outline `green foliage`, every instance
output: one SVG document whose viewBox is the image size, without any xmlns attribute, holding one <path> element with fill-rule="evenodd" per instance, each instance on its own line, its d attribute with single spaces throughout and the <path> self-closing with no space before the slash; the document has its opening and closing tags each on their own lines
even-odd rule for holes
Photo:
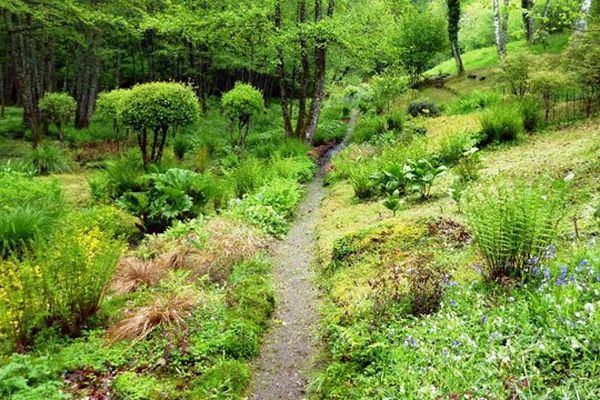
<svg viewBox="0 0 600 400">
<path fill-rule="evenodd" d="M 141 186 L 139 183 L 139 179 L 144 173 L 139 155 L 130 153 L 123 158 L 104 162 L 104 170 L 95 176 L 91 177 L 88 181 L 93 198 L 99 201 L 114 200 L 120 197 L 126 192 L 140 190 Z"/>
<path fill-rule="evenodd" d="M 530 89 L 530 74 L 534 66 L 532 55 L 525 53 L 508 54 L 503 61 L 501 66 L 502 70 L 502 79 L 508 86 L 512 94 L 520 98 L 526 95 Z"/>
<path fill-rule="evenodd" d="M 188 170 L 174 168 L 162 173 L 157 173 L 146 175 L 139 179 L 140 188 L 135 191 L 126 192 L 116 201 L 119 205 L 142 220 L 144 227 L 148 232 L 161 232 L 168 228 L 174 220 L 182 221 L 193 218 L 201 214 L 211 197 L 212 189 L 210 182 L 200 175 Z"/>
<path fill-rule="evenodd" d="M 395 43 L 399 52 L 399 58 L 404 68 L 414 81 L 424 72 L 433 66 L 435 61 L 436 55 L 446 48 L 447 41 L 446 28 L 446 22 L 442 16 L 421 10 L 415 9 L 404 14 L 400 22 L 400 29 Z"/>
<path fill-rule="evenodd" d="M 186 136 L 179 135 L 173 143 L 173 151 L 175 155 L 178 160 L 184 160 L 186 153 L 193 147 L 190 141 Z"/>
<path fill-rule="evenodd" d="M 471 194 L 465 211 L 477 245 L 487 264 L 489 276 L 493 279 L 501 279 L 505 277 L 523 277 L 530 259 L 541 259 L 546 255 L 547 249 L 556 237 L 559 222 L 564 212 L 566 182 L 554 182 L 551 188 L 527 185 L 523 182 L 516 182 L 512 185 L 506 185 L 494 188 L 486 188 Z"/>
<path fill-rule="evenodd" d="M 313 138 L 312 143 L 315 146 L 319 146 L 327 143 L 334 142 L 338 143 L 342 141 L 346 134 L 346 124 L 341 121 L 334 120 L 332 121 L 324 121 L 320 123 L 317 129 Z"/>
<path fill-rule="evenodd" d="M 461 181 L 465 182 L 470 182 L 475 180 L 479 178 L 481 168 L 483 164 L 481 160 L 479 149 L 475 147 L 471 147 L 471 148 L 464 151 L 462 157 L 458 162 L 454 168 L 454 172 L 455 172 Z"/>
<path fill-rule="evenodd" d="M 435 160 L 440 164 L 450 166 L 454 165 L 462 159 L 466 151 L 472 148 L 474 144 L 474 140 L 471 134 L 467 132 L 467 133 L 451 135 L 443 140 L 435 156 Z"/>
<path fill-rule="evenodd" d="M 151 376 L 137 374 L 133 372 L 123 372 L 115 377 L 115 378 L 112 382 L 112 387 L 116 399 L 129 400 L 145 400 L 155 398 L 158 387 L 157 379 Z"/>
<path fill-rule="evenodd" d="M 397 132 L 401 132 L 404 126 L 404 115 L 399 111 L 394 111 L 386 115 L 387 121 L 387 125 L 390 130 Z"/>
<path fill-rule="evenodd" d="M 373 108 L 375 112 L 379 115 L 390 112 L 390 106 L 393 100 L 399 97 L 406 89 L 409 79 L 404 75 L 392 72 L 387 72 L 374 77 L 370 80 L 370 84 Z"/>
<path fill-rule="evenodd" d="M 377 136 L 381 135 L 386 132 L 387 128 L 387 122 L 385 118 L 380 116 L 372 115 L 364 115 L 356 124 L 351 138 L 352 142 L 357 143 L 364 143 L 369 141 L 373 138 Z"/>
<path fill-rule="evenodd" d="M 514 105 L 499 105 L 486 110 L 481 116 L 481 123 L 482 129 L 480 133 L 479 144 L 483 146 L 493 143 L 500 143 L 514 141 L 520 137 L 524 130 L 524 122 L 520 110 Z"/>
<path fill-rule="evenodd" d="M 39 399 L 56 400 L 66 400 L 71 397 L 67 395 L 61 390 L 64 384 L 60 376 L 60 370 L 48 358 L 44 357 L 35 358 L 28 355 L 14 354 L 0 365 L 0 397 L 15 400 L 35 400 Z"/>
<path fill-rule="evenodd" d="M 275 157 L 272 159 L 270 167 L 274 175 L 281 178 L 295 180 L 301 183 L 307 182 L 314 176 L 315 170 L 315 164 L 308 156 L 298 156 L 296 157 L 289 157 L 285 158 L 279 157 Z"/>
<path fill-rule="evenodd" d="M 121 115 L 124 109 L 129 95 L 131 91 L 128 89 L 116 89 L 109 92 L 103 92 L 99 94 L 96 103 L 96 114 L 102 118 L 112 121 L 113 125 L 113 131 L 115 138 L 119 139 L 122 122 L 122 118 Z"/>
<path fill-rule="evenodd" d="M 537 130 L 541 125 L 543 121 L 543 117 L 541 111 L 543 107 L 541 103 L 537 97 L 533 96 L 524 96 L 519 102 L 519 107 L 521 114 L 523 118 L 523 122 L 525 131 L 529 132 L 533 132 Z"/>
<path fill-rule="evenodd" d="M 288 223 L 293 216 L 296 207 L 302 198 L 303 190 L 301 186 L 297 181 L 288 179 L 275 179 L 264 185 L 257 193 L 245 196 L 243 199 L 234 200 L 230 207 L 230 212 L 234 215 L 249 223 L 258 227 L 268 233 L 280 237 L 287 232 Z"/>
<path fill-rule="evenodd" d="M 76 100 L 67 93 L 49 92 L 40 99 L 39 104 L 40 111 L 44 114 L 47 120 L 55 124 L 59 133 L 59 138 L 62 139 L 63 133 L 62 126 L 72 120 L 77 106 Z"/>
<path fill-rule="evenodd" d="M 571 41 L 566 53 L 567 60 L 570 70 L 575 72 L 579 80 L 583 85 L 598 89 L 600 88 L 600 50 L 597 45 L 600 40 L 599 25 L 597 22 L 595 24 L 591 24 L 589 28 L 586 32 L 571 36 Z"/>
<path fill-rule="evenodd" d="M 230 124 L 230 138 L 233 146 L 244 146 L 248 132 L 252 116 L 261 112 L 264 108 L 264 101 L 262 93 L 256 89 L 251 85 L 237 82 L 232 90 L 224 94 L 221 100 L 221 106 Z M 237 123 L 237 137 L 235 137 L 235 126 Z"/>
<path fill-rule="evenodd" d="M 250 369 L 246 363 L 239 361 L 232 360 L 230 361 L 222 361 L 211 368 L 199 378 L 192 382 L 193 388 L 191 399 L 196 400 L 211 398 L 226 398 L 224 397 L 215 397 L 219 393 L 225 393 L 227 398 L 241 398 L 251 379 L 251 373 Z"/>
<path fill-rule="evenodd" d="M 377 187 L 372 178 L 372 170 L 368 164 L 361 164 L 356 165 L 349 175 L 349 179 L 354 191 L 356 198 L 360 201 L 367 201 L 377 196 L 378 192 Z"/>
<path fill-rule="evenodd" d="M 423 116 L 427 117 L 435 117 L 440 116 L 441 112 L 439 108 L 433 101 L 424 99 L 412 101 L 409 105 L 407 111 L 410 116 L 415 117 Z"/>
<path fill-rule="evenodd" d="M 436 178 L 442 175 L 447 169 L 445 166 L 435 166 L 429 161 L 425 159 L 421 159 L 417 161 L 408 161 L 404 168 L 405 177 L 408 182 L 411 191 L 419 193 L 422 199 L 426 199 L 430 197 L 431 189 Z"/>
<path fill-rule="evenodd" d="M 39 175 L 47 175 L 57 173 L 63 173 L 68 172 L 71 170 L 69 157 L 64 150 L 54 145 L 40 145 L 30 151 L 27 157 L 28 162 L 30 163 Z"/>
<path fill-rule="evenodd" d="M 466 114 L 486 108 L 500 103 L 501 97 L 496 91 L 486 91 L 474 90 L 468 94 L 461 96 L 447 108 L 447 114 L 451 115 Z"/>
<path fill-rule="evenodd" d="M 239 164 L 229 171 L 229 177 L 233 180 L 235 187 L 235 193 L 237 197 L 242 197 L 255 191 L 264 184 L 267 178 L 264 172 L 266 167 L 262 161 L 253 157 L 249 157 L 238 163 Z"/>
<path fill-rule="evenodd" d="M 58 222 L 64 214 L 64 208 L 65 204 L 59 186 L 54 182 L 41 182 L 15 174 L 0 174 L 0 255 L 11 253 L 20 254 L 32 244 L 35 239 L 48 237 L 55 228 Z"/>
<path fill-rule="evenodd" d="M 120 114 L 122 122 L 137 133 L 144 166 L 160 161 L 169 128 L 174 129 L 188 125 L 197 121 L 199 112 L 199 103 L 193 89 L 187 86 L 177 83 L 155 82 L 135 86 L 120 104 L 123 108 Z M 153 132 L 149 142 L 148 134 L 149 130 Z"/>
<path fill-rule="evenodd" d="M 542 70 L 531 71 L 530 78 L 531 91 L 541 97 L 544 105 L 545 115 L 546 122 L 548 120 L 555 101 L 556 96 L 563 90 L 566 88 L 569 82 L 569 77 L 560 71 Z"/>
</svg>

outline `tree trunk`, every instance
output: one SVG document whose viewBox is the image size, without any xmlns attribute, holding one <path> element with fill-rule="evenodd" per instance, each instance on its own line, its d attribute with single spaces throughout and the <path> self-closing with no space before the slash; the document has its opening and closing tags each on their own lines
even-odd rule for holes
<svg viewBox="0 0 600 400">
<path fill-rule="evenodd" d="M 448 12 L 448 29 L 449 39 L 454 59 L 455 59 L 457 70 L 457 75 L 462 75 L 464 72 L 464 66 L 462 60 L 459 43 L 459 37 L 458 37 L 460 26 L 460 0 L 447 0 Z"/>
<path fill-rule="evenodd" d="M 90 126 L 91 118 L 93 113 L 98 90 L 100 67 L 98 58 L 96 57 L 95 50 L 94 39 L 90 37 L 88 41 L 88 46 L 84 51 L 79 66 L 77 76 L 75 91 L 75 96 L 77 101 L 77 105 L 75 121 L 75 128 L 82 129 Z"/>
<path fill-rule="evenodd" d="M 284 54 L 279 44 L 277 49 L 278 59 L 278 70 L 280 90 L 280 100 L 284 125 L 286 136 L 291 137 L 293 134 L 293 130 L 291 120 L 291 111 L 287 92 Z M 275 21 L 275 26 L 278 32 L 280 32 L 282 27 L 282 21 L 281 0 L 277 0 L 275 3 L 275 11 L 274 15 Z"/>
<path fill-rule="evenodd" d="M 315 72 L 313 97 L 305 136 L 307 141 L 311 142 L 318 126 L 323 99 L 325 91 L 326 64 L 327 56 L 327 43 L 325 39 L 321 38 L 317 38 L 315 52 Z M 315 0 L 315 21 L 318 22 L 323 19 L 322 0 Z M 335 0 L 329 0 L 329 4 L 327 12 L 327 17 L 332 17 L 334 12 Z"/>
<path fill-rule="evenodd" d="M 12 56 L 12 62 L 14 63 L 15 79 L 19 96 L 24 110 L 24 119 L 28 128 L 31 130 L 33 146 L 36 147 L 41 143 L 42 138 L 41 134 L 42 122 L 41 114 L 38 105 L 39 100 L 42 95 L 39 84 L 42 80 L 37 67 L 37 62 L 35 42 L 31 35 L 31 17 L 14 15 L 7 13 L 6 17 L 11 40 Z"/>
<path fill-rule="evenodd" d="M 295 135 L 299 138 L 304 138 L 306 134 L 307 122 L 307 117 L 306 112 L 308 92 L 308 85 L 310 73 L 310 67 L 307 40 L 301 29 L 299 39 L 301 55 L 301 66 L 302 72 L 300 85 L 298 116 Z M 300 0 L 298 12 L 298 21 L 301 25 L 306 22 L 306 0 Z"/>
<path fill-rule="evenodd" d="M 493 18 L 495 37 L 496 45 L 498 54 L 500 58 L 503 59 L 506 53 L 505 44 L 505 38 L 503 32 L 500 13 L 500 9 L 499 0 L 492 0 L 493 12 Z"/>
<path fill-rule="evenodd" d="M 534 23 L 533 14 L 534 0 L 521 0 L 522 14 L 525 34 L 525 38 L 530 45 L 534 43 L 535 36 L 534 33 Z"/>
<path fill-rule="evenodd" d="M 590 12 L 591 8 L 592 0 L 583 0 L 581 8 L 581 14 L 580 16 L 575 23 L 575 27 L 576 31 L 580 32 L 584 32 L 587 31 L 588 23 L 588 19 Z"/>
</svg>

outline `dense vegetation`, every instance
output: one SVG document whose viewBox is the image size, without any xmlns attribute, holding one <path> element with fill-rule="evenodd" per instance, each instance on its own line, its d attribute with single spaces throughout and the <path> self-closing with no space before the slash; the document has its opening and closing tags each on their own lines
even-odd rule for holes
<svg viewBox="0 0 600 400">
<path fill-rule="evenodd" d="M 0 397 L 10 399 L 241 399 L 250 397 L 253 365 L 277 304 L 270 245 L 287 234 L 308 186 L 320 167 L 328 193 L 318 213 L 317 245 L 317 282 L 323 292 L 321 369 L 314 374 L 307 396 L 320 399 L 600 398 L 600 255 L 599 138 L 597 113 L 600 109 L 600 6 L 597 1 L 520 2 L 367 0 L 93 1 L 59 0 L 4 0 L 0 32 Z M 322 167 L 331 149 L 346 146 Z"/>
</svg>

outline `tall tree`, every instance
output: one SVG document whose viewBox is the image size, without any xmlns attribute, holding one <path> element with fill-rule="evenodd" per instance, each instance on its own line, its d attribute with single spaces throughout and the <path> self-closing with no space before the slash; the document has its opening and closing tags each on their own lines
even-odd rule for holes
<svg viewBox="0 0 600 400">
<path fill-rule="evenodd" d="M 448 29 L 449 39 L 454 59 L 455 59 L 458 75 L 462 75 L 464 72 L 464 67 L 461 55 L 458 36 L 460 27 L 460 17 L 461 13 L 460 6 L 460 0 L 447 0 L 448 14 Z"/>
<path fill-rule="evenodd" d="M 576 30 L 580 32 L 586 32 L 588 24 L 588 19 L 591 9 L 592 4 L 592 0 L 583 0 L 581 7 L 580 17 L 576 20 L 575 25 Z"/>
<path fill-rule="evenodd" d="M 524 27 L 525 37 L 529 45 L 533 44 L 535 38 L 534 31 L 534 20 L 533 16 L 534 0 L 521 0 L 521 9 Z"/>
<path fill-rule="evenodd" d="M 505 58 L 506 52 L 506 47 L 508 24 L 508 0 L 504 0 L 504 10 L 500 10 L 500 0 L 492 0 L 493 18 L 495 37 L 497 51 L 501 59 Z"/>
</svg>

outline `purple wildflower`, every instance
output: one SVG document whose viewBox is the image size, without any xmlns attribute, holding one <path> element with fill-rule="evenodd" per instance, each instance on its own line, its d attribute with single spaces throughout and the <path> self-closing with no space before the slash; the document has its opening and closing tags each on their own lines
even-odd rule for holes
<svg viewBox="0 0 600 400">
<path fill-rule="evenodd" d="M 577 267 L 576 268 L 576 272 L 579 273 L 583 271 L 589 264 L 589 262 L 585 259 L 584 259 L 579 262 Z"/>
<path fill-rule="evenodd" d="M 600 283 L 600 273 L 599 273 L 596 278 L 596 283 Z"/>
<path fill-rule="evenodd" d="M 457 305 L 457 302 L 454 300 L 450 300 L 449 303 L 452 307 L 453 305 L 453 307 Z"/>
<path fill-rule="evenodd" d="M 550 272 L 548 268 L 544 268 L 543 271 L 543 282 L 547 282 L 550 278 Z"/>
<path fill-rule="evenodd" d="M 459 347 L 463 345 L 462 344 L 459 340 L 454 340 L 453 342 L 453 346 L 455 347 Z"/>
<path fill-rule="evenodd" d="M 412 336 L 409 336 L 405 339 L 404 344 L 407 347 L 411 347 L 416 348 L 418 347 L 418 343 L 417 342 Z"/>
<path fill-rule="evenodd" d="M 555 246 L 552 244 L 550 244 L 546 249 L 546 251 L 544 255 L 546 259 L 551 259 L 556 257 L 556 246 Z"/>
<path fill-rule="evenodd" d="M 533 276 L 538 276 L 540 272 L 540 269 L 538 267 L 535 267 L 532 269 L 532 273 L 535 275 Z"/>
<path fill-rule="evenodd" d="M 448 286 L 453 288 L 458 286 L 458 283 L 456 281 L 452 281 L 450 282 L 449 282 Z"/>
<path fill-rule="evenodd" d="M 487 317 L 486 315 L 482 315 L 480 318 L 480 322 L 481 324 L 485 324 L 487 321 Z"/>
<path fill-rule="evenodd" d="M 534 266 L 538 264 L 539 262 L 539 257 L 535 256 L 534 256 L 530 258 L 529 259 L 528 261 L 529 265 Z"/>
</svg>

